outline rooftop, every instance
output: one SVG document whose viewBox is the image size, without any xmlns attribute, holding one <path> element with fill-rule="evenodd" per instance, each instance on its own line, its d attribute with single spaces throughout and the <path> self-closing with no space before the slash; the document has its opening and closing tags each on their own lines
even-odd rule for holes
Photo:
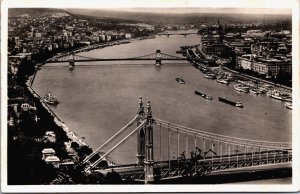
<svg viewBox="0 0 300 194">
<path fill-rule="evenodd" d="M 46 148 L 42 150 L 43 155 L 44 154 L 51 153 L 55 153 L 55 150 L 51 148 Z"/>
</svg>

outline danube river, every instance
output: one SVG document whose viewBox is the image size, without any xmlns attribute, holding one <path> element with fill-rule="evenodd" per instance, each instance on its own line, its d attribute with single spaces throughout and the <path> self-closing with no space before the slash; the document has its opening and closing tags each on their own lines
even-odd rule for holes
<svg viewBox="0 0 300 194">
<path fill-rule="evenodd" d="M 233 82 L 229 85 L 222 85 L 213 80 L 205 79 L 202 73 L 186 62 L 164 64 L 158 69 L 153 62 L 135 61 L 134 62 L 127 61 L 123 62 L 87 62 L 78 64 L 73 71 L 69 71 L 67 64 L 46 64 L 38 73 L 34 82 L 33 87 L 42 97 L 47 91 L 51 91 L 59 100 L 60 104 L 53 109 L 75 133 L 84 138 L 91 147 L 96 148 L 101 145 L 132 119 L 137 113 L 139 95 L 143 97 L 145 106 L 147 99 L 151 100 L 153 115 L 161 119 L 182 125 L 215 133 L 231 136 L 258 140 L 291 142 L 292 136 L 292 111 L 286 109 L 283 102 L 272 99 L 265 95 L 259 95 L 239 93 L 233 89 Z M 168 37 L 159 35 L 155 39 L 135 40 L 128 44 L 118 45 L 94 50 L 79 54 L 86 56 L 104 58 L 134 57 L 153 53 L 158 49 L 167 54 L 175 55 L 180 46 L 199 44 L 200 35 L 190 35 L 186 37 L 178 35 Z M 136 161 L 136 136 L 131 139 L 109 157 L 116 163 L 132 163 Z M 243 102 L 245 108 L 236 108 L 218 101 L 219 95 L 233 100 Z M 206 100 L 194 94 L 194 90 L 199 90 L 212 96 L 213 100 Z M 174 80 L 179 75 L 185 80 L 187 84 L 180 84 Z M 159 156 L 157 146 L 155 145 L 154 153 L 155 159 Z M 156 143 L 160 132 L 156 129 L 154 136 Z M 167 136 L 164 135 L 162 141 L 167 142 Z"/>
</svg>

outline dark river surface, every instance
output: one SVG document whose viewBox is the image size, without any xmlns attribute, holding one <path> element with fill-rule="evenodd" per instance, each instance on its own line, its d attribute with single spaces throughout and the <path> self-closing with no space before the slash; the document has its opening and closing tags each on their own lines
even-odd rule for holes
<svg viewBox="0 0 300 194">
<path fill-rule="evenodd" d="M 122 62 L 88 62 L 76 63 L 74 71 L 69 71 L 66 63 L 46 64 L 38 73 L 32 87 L 43 97 L 47 91 L 51 91 L 59 100 L 60 104 L 53 109 L 78 136 L 83 137 L 90 146 L 96 149 L 132 119 L 137 113 L 139 95 L 143 97 L 145 107 L 147 100 L 151 100 L 153 115 L 158 118 L 178 124 L 214 133 L 243 138 L 259 140 L 292 142 L 292 111 L 286 109 L 283 102 L 272 99 L 265 95 L 259 95 L 239 93 L 233 89 L 233 82 L 229 85 L 223 85 L 213 80 L 205 79 L 202 73 L 186 62 L 164 62 L 160 69 L 153 65 L 155 61 L 124 61 Z M 81 53 L 79 54 L 85 56 L 103 58 L 116 58 L 140 56 L 153 53 L 158 49 L 167 54 L 175 55 L 181 45 L 194 45 L 199 43 L 201 37 L 197 35 L 182 36 L 176 35 L 168 37 L 158 35 L 155 39 L 135 40 L 128 44 L 118 45 Z M 108 158 L 116 163 L 132 163 L 136 161 L 136 137 L 134 136 Z M 166 158 L 167 141 L 168 137 L 165 132 L 162 137 L 162 154 L 158 144 L 160 134 L 156 127 L 154 131 L 154 159 Z M 219 96 L 227 97 L 235 101 L 242 101 L 245 108 L 237 108 L 218 101 Z M 213 97 L 211 101 L 202 98 L 194 94 L 194 90 L 199 90 Z M 171 139 L 171 157 L 175 157 L 176 151 L 174 133 Z M 187 84 L 180 84 L 174 80 L 179 75 L 185 80 Z M 180 138 L 181 145 L 180 152 L 184 149 L 185 145 L 182 134 Z M 190 151 L 193 146 L 189 146 Z"/>
</svg>

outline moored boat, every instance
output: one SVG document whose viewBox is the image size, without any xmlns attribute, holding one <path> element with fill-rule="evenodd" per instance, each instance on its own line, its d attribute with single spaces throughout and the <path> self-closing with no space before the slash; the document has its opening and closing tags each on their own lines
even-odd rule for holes
<svg viewBox="0 0 300 194">
<path fill-rule="evenodd" d="M 215 79 L 215 75 L 211 73 L 206 73 L 204 76 L 204 78 L 211 79 Z"/>
<path fill-rule="evenodd" d="M 274 99 L 281 100 L 283 100 L 287 97 L 280 92 L 281 91 L 276 90 L 272 92 L 271 93 L 270 97 Z"/>
<path fill-rule="evenodd" d="M 236 107 L 243 108 L 243 103 L 241 102 L 236 102 L 226 99 L 228 98 L 219 97 L 219 101 L 229 104 Z"/>
<path fill-rule="evenodd" d="M 286 108 L 290 109 L 291 111 L 292 109 L 292 102 L 286 102 L 285 104 Z"/>
<path fill-rule="evenodd" d="M 288 96 L 285 97 L 284 95 L 283 100 L 287 102 L 292 102 L 292 97 Z"/>
<path fill-rule="evenodd" d="M 249 87 L 245 86 L 242 84 L 235 84 L 234 87 L 235 90 L 240 92 L 249 93 Z"/>
<path fill-rule="evenodd" d="M 48 94 L 47 93 L 43 99 L 47 104 L 53 105 L 57 105 L 59 103 L 58 99 L 53 96 L 52 95 L 49 91 Z"/>
<path fill-rule="evenodd" d="M 220 78 L 222 79 L 217 79 L 216 81 L 222 84 L 229 84 L 229 81 L 225 79 L 224 79 Z"/>
<path fill-rule="evenodd" d="M 249 92 L 250 90 L 250 93 L 257 94 L 261 94 L 261 90 L 260 92 L 257 88 L 250 88 Z"/>
</svg>

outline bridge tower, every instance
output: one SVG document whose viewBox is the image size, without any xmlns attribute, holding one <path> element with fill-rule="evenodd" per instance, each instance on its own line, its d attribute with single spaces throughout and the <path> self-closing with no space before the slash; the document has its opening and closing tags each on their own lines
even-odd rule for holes
<svg viewBox="0 0 300 194">
<path fill-rule="evenodd" d="M 72 70 L 74 69 L 75 63 L 74 54 L 72 53 L 69 57 L 69 69 Z"/>
<path fill-rule="evenodd" d="M 153 123 L 152 112 L 150 104 L 150 101 L 148 101 L 147 105 L 146 116 L 145 114 L 147 122 L 146 121 L 145 141 L 146 139 L 145 146 L 145 156 L 144 165 L 145 179 L 145 183 L 152 182 L 154 181 L 154 172 L 153 167 L 154 163 L 153 152 Z"/>
<path fill-rule="evenodd" d="M 138 159 L 137 161 L 137 165 L 142 165 L 144 164 L 145 152 L 145 127 L 143 127 L 138 131 L 137 136 L 137 155 L 136 155 Z M 137 114 L 138 114 L 137 125 L 138 127 L 142 122 L 144 120 L 145 120 L 144 106 L 143 105 L 142 97 L 140 95 L 139 102 L 139 106 Z"/>
<path fill-rule="evenodd" d="M 155 59 L 156 61 L 156 65 L 161 65 L 161 51 L 160 50 L 156 50 L 156 54 Z"/>
</svg>

